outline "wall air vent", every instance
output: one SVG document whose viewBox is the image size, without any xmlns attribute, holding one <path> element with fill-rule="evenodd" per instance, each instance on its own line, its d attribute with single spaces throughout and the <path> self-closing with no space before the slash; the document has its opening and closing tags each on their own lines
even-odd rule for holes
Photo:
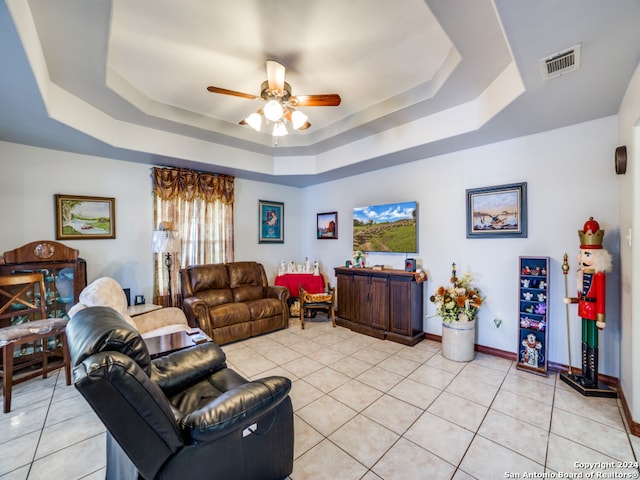
<svg viewBox="0 0 640 480">
<path fill-rule="evenodd" d="M 540 63 L 543 79 L 547 80 L 578 69 L 580 65 L 580 59 L 581 47 L 579 44 L 564 51 L 556 53 L 539 61 Z"/>
</svg>

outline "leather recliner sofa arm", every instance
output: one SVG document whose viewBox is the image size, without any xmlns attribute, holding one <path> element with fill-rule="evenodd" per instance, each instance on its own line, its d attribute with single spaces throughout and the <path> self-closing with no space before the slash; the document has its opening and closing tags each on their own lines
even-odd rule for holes
<svg viewBox="0 0 640 480">
<path fill-rule="evenodd" d="M 247 426 L 272 410 L 288 397 L 291 387 L 291 382 L 287 377 L 271 376 L 241 385 L 212 400 L 211 402 L 181 419 L 179 423 L 182 430 L 185 443 L 190 444 L 211 442 L 242 426 Z"/>
<path fill-rule="evenodd" d="M 201 299 L 197 297 L 189 297 L 183 299 L 183 303 L 182 308 L 186 315 L 189 325 L 195 328 L 199 328 L 206 332 L 212 331 L 209 317 L 208 308 L 205 302 Z"/>
<path fill-rule="evenodd" d="M 267 287 L 267 298 L 276 298 L 285 303 L 285 305 L 288 299 L 289 299 L 290 293 L 288 288 L 283 286 L 276 285 L 272 285 Z"/>
<path fill-rule="evenodd" d="M 226 356 L 219 346 L 212 342 L 208 342 L 186 349 L 177 351 L 152 360 L 151 371 L 151 378 L 168 395 L 178 392 L 193 385 L 203 378 L 209 376 L 213 373 L 226 367 Z"/>
</svg>

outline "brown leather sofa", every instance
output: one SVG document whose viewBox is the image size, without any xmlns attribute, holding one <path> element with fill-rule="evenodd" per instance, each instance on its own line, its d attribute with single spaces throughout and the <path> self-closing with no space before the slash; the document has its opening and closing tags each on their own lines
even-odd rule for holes
<svg viewBox="0 0 640 480">
<path fill-rule="evenodd" d="M 215 343 L 221 345 L 255 336 L 280 329 L 287 328 L 289 316 L 287 303 L 290 293 L 286 287 L 276 286 L 269 286 L 263 265 L 256 262 L 235 262 L 224 264 L 191 265 L 180 271 L 183 309 L 191 326 L 200 328 L 212 338 Z"/>
</svg>

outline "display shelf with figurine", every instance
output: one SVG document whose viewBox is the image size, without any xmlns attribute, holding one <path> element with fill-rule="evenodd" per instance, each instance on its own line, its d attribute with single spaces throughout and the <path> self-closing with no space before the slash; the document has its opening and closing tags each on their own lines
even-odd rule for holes
<svg viewBox="0 0 640 480">
<path fill-rule="evenodd" d="M 547 366 L 549 283 L 549 257 L 529 257 L 521 256 L 519 260 L 519 300 L 518 357 L 517 368 L 541 375 L 547 375 Z"/>
</svg>

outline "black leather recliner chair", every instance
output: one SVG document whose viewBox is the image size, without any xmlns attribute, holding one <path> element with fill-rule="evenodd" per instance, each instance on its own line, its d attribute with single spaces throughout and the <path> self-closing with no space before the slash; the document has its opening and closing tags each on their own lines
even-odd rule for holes
<svg viewBox="0 0 640 480">
<path fill-rule="evenodd" d="M 73 371 L 74 384 L 107 427 L 107 479 L 238 479 L 281 480 L 291 474 L 293 465 L 293 413 L 289 392 L 292 384 L 286 377 L 272 376 L 250 382 L 226 366 L 225 354 L 215 343 L 205 343 L 152 360 L 141 335 L 110 307 L 91 307 L 77 313 L 69 322 L 66 330 Z"/>
</svg>

